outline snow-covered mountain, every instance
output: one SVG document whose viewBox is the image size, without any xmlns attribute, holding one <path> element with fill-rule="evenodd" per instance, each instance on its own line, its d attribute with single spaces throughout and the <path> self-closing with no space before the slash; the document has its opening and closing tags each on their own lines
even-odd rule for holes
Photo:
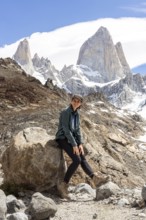
<svg viewBox="0 0 146 220">
<path fill-rule="evenodd" d="M 16 50 L 20 41 L 23 41 L 25 37 L 29 42 L 32 58 L 36 52 L 40 57 L 48 58 L 53 64 L 57 69 L 61 70 L 64 65 L 69 65 L 76 64 L 79 51 L 81 45 L 97 31 L 101 26 L 106 27 L 109 31 L 115 45 L 119 40 L 122 44 L 123 49 L 130 68 L 134 68 L 146 62 L 146 28 L 145 30 L 146 22 L 146 18 L 129 18 L 111 18 L 97 19 L 97 20 L 79 23 L 67 26 L 54 30 L 50 32 L 41 32 L 34 33 L 30 36 L 24 36 L 24 38 L 19 40 L 11 45 L 5 45 L 2 47 L 0 47 L 0 57 L 6 58 L 7 56 L 12 57 Z"/>
<path fill-rule="evenodd" d="M 32 59 L 31 55 L 30 46 L 28 40 L 26 39 L 25 38 L 22 42 L 21 40 L 15 53 L 12 58 L 25 70 L 25 72 L 32 76 L 33 76 L 41 81 L 42 85 L 43 83 L 44 85 L 48 78 L 53 80 L 57 81 L 57 78 L 54 76 L 60 71 L 57 71 L 48 58 L 40 58 L 37 53 L 36 53 Z"/>
<path fill-rule="evenodd" d="M 85 42 L 82 46 L 80 50 L 78 59 L 77 64 L 80 65 L 80 64 L 85 65 L 91 68 L 92 70 L 97 71 L 102 74 L 101 79 L 98 80 L 98 82 L 108 82 L 117 79 L 119 79 L 125 76 L 131 72 L 123 52 L 121 44 L 119 42 L 116 47 L 113 42 L 112 38 L 108 30 L 104 27 L 100 27 L 96 33 Z M 124 66 L 126 66 L 125 71 L 124 70 Z"/>
<path fill-rule="evenodd" d="M 121 43 L 119 42 L 114 45 L 112 38 L 108 30 L 104 27 L 100 27 L 97 31 L 84 42 L 80 49 L 77 61 L 77 65 L 64 66 L 61 71 L 57 70 L 48 58 L 41 57 L 36 52 L 32 58 L 31 53 L 31 42 L 29 39 L 25 39 L 18 44 L 18 47 L 13 55 L 13 57 L 22 67 L 27 73 L 37 78 L 44 84 L 48 79 L 53 81 L 56 85 L 65 89 L 69 92 L 85 95 L 96 92 L 102 92 L 107 98 L 110 102 L 119 107 L 127 108 L 126 107 L 128 103 L 129 107 L 137 98 L 140 102 L 137 106 L 136 110 L 142 109 L 146 106 L 141 103 L 145 103 L 146 97 L 146 80 L 139 74 L 133 75 L 124 54 L 123 48 Z"/>
<path fill-rule="evenodd" d="M 80 50 L 78 59 L 77 64 L 73 69 L 73 65 L 67 66 L 69 67 L 64 66 L 60 73 L 55 68 L 48 59 L 43 57 L 39 58 L 38 54 L 35 54 L 33 58 L 31 58 L 30 46 L 28 40 L 21 41 L 13 57 L 25 70 L 28 74 L 36 76 L 37 71 L 44 78 L 44 82 L 48 78 L 54 80 L 60 79 L 60 83 L 65 84 L 71 92 L 75 92 L 66 85 L 70 82 L 74 80 L 84 78 L 82 81 L 89 81 L 93 83 L 105 83 L 109 82 L 113 80 L 120 79 L 126 76 L 131 75 L 131 71 L 124 55 L 121 43 L 114 45 L 112 38 L 108 30 L 104 27 L 100 27 L 95 34 L 85 41 Z M 88 94 L 88 91 L 82 91 L 82 93 Z"/>
</svg>

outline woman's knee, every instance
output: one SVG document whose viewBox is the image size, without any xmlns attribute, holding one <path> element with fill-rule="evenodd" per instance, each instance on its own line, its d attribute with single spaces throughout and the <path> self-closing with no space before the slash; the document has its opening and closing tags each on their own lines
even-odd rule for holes
<svg viewBox="0 0 146 220">
<path fill-rule="evenodd" d="M 80 156 L 76 155 L 73 159 L 73 162 L 78 165 L 81 164 L 81 160 L 82 161 Z"/>
</svg>

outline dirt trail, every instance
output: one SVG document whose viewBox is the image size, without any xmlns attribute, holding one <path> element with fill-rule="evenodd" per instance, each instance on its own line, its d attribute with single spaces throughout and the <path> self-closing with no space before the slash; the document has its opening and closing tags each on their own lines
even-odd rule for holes
<svg viewBox="0 0 146 220">
<path fill-rule="evenodd" d="M 104 204 L 101 202 L 97 202 L 93 200 L 91 201 L 69 201 L 71 202 L 63 201 L 59 203 L 61 204 L 57 204 L 58 210 L 54 218 L 50 219 L 57 220 L 90 220 L 94 219 L 101 220 L 137 220 L 146 219 L 146 214 L 145 216 L 146 210 L 144 209 L 138 209 L 129 207 L 122 207 L 118 205 L 108 204 Z"/>
</svg>

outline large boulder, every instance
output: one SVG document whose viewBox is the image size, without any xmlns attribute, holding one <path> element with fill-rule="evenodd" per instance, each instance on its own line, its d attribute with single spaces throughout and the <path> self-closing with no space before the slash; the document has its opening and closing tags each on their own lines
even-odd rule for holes
<svg viewBox="0 0 146 220">
<path fill-rule="evenodd" d="M 2 166 L 4 173 L 4 186 L 18 186 L 30 188 L 37 190 L 41 190 L 48 189 L 56 185 L 58 178 L 61 178 L 64 174 L 64 160 L 62 152 L 58 147 L 53 137 L 48 135 L 45 129 L 38 127 L 31 127 L 23 130 L 16 135 L 13 139 L 10 145 L 4 152 L 2 156 Z"/>
</svg>

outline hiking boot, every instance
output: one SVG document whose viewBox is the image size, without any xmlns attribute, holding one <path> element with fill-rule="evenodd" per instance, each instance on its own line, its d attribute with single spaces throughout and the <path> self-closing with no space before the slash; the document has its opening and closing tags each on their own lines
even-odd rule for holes
<svg viewBox="0 0 146 220">
<path fill-rule="evenodd" d="M 60 197 L 63 199 L 69 199 L 70 198 L 68 194 L 68 184 L 63 181 L 61 183 L 60 181 L 57 185 L 57 187 Z"/>
<path fill-rule="evenodd" d="M 94 173 L 92 180 L 93 180 L 95 186 L 98 187 L 99 187 L 104 184 L 108 182 L 109 180 L 110 182 L 110 177 L 108 176 L 106 176 L 100 173 Z"/>
<path fill-rule="evenodd" d="M 146 205 L 145 201 L 146 200 L 142 199 L 138 201 L 138 204 L 139 208 L 144 208 Z"/>
</svg>

